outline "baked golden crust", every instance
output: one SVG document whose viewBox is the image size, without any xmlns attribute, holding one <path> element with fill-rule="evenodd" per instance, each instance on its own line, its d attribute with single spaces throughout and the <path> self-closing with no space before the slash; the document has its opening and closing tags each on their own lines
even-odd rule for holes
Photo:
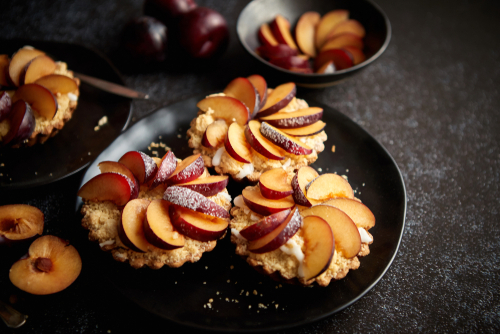
<svg viewBox="0 0 500 334">
<path fill-rule="evenodd" d="M 35 118 L 36 126 L 30 137 L 18 144 L 11 147 L 16 148 L 26 146 L 32 146 L 37 143 L 42 144 L 50 138 L 56 135 L 72 117 L 75 110 L 77 108 L 79 95 L 79 89 L 74 92 L 66 94 L 61 94 L 59 93 L 55 95 L 58 105 L 58 109 L 53 119 L 49 120 L 35 113 Z M 78 86 L 80 86 L 80 80 L 74 77 L 73 72 L 67 69 L 67 64 L 63 62 L 56 62 L 56 69 L 54 73 L 67 76 L 75 80 Z M 9 125 L 7 120 L 0 123 L 0 140 L 6 135 L 9 129 Z"/>
<path fill-rule="evenodd" d="M 285 153 L 285 160 L 274 160 L 266 158 L 251 148 L 253 160 L 251 162 L 253 166 L 253 171 L 242 177 L 239 177 L 244 164 L 233 159 L 226 151 L 223 144 L 216 148 L 211 149 L 205 147 L 201 144 L 203 135 L 207 127 L 216 120 L 213 116 L 214 111 L 210 109 L 207 112 L 199 111 L 197 117 L 191 121 L 190 128 L 187 132 L 189 139 L 188 145 L 194 149 L 194 154 L 201 154 L 207 167 L 215 167 L 215 171 L 219 174 L 231 175 L 233 179 L 240 181 L 246 177 L 251 183 L 257 182 L 263 172 L 275 168 L 285 167 L 288 172 L 292 172 L 300 167 L 309 165 L 315 162 L 318 158 L 318 154 L 324 150 L 324 143 L 327 139 L 327 134 L 323 131 L 316 135 L 305 137 L 299 137 L 301 141 L 313 149 L 312 153 L 308 155 L 297 155 Z M 284 108 L 280 111 L 291 112 L 309 107 L 307 102 L 301 99 L 293 98 L 291 102 Z M 217 152 L 221 147 L 223 151 L 219 165 L 214 166 L 213 159 Z M 225 94 L 215 94 L 219 96 Z"/>
<path fill-rule="evenodd" d="M 89 240 L 94 241 L 99 243 L 102 250 L 111 252 L 114 259 L 120 262 L 128 262 L 133 268 L 139 268 L 146 266 L 155 269 L 159 269 L 165 265 L 175 268 L 182 266 L 186 262 L 195 262 L 199 260 L 204 252 L 208 252 L 214 249 L 216 245 L 216 241 L 203 242 L 194 240 L 184 236 L 185 241 L 185 245 L 179 249 L 171 250 L 163 250 L 155 247 L 145 253 L 141 253 L 131 250 L 122 243 L 118 235 L 118 227 L 121 221 L 121 213 L 118 207 L 109 201 L 103 202 L 86 202 L 82 207 L 81 212 L 83 216 L 82 222 L 82 226 L 89 231 Z M 161 185 L 151 190 L 146 186 L 142 185 L 138 197 L 151 200 L 162 198 L 165 190 L 165 186 Z M 231 207 L 231 200 L 225 188 L 221 193 L 207 198 L 220 205 L 229 211 Z M 200 177 L 206 177 L 209 175 L 206 169 L 205 174 Z M 161 159 L 154 158 L 158 165 Z"/>
<path fill-rule="evenodd" d="M 268 276 L 277 281 L 292 284 L 299 284 L 305 286 L 315 283 L 323 287 L 329 285 L 332 280 L 338 280 L 344 278 L 350 270 L 358 269 L 360 265 L 359 257 L 367 256 L 370 253 L 369 246 L 373 241 L 373 236 L 367 231 L 368 235 L 372 241 L 362 243 L 360 251 L 356 256 L 350 259 L 345 258 L 342 253 L 335 250 L 332 260 L 328 269 L 322 274 L 317 277 L 307 281 L 298 276 L 298 272 L 300 263 L 295 256 L 285 253 L 279 248 L 271 252 L 260 254 L 256 254 L 248 251 L 248 241 L 240 236 L 238 232 L 246 227 L 254 224 L 264 217 L 250 210 L 245 204 L 231 208 L 231 213 L 232 219 L 230 223 L 231 232 L 231 242 L 235 244 L 236 248 L 235 252 L 243 258 L 255 269 L 259 272 Z M 290 239 L 302 249 L 304 244 L 301 228 L 299 231 Z M 235 205 L 242 202 L 235 199 Z M 307 208 L 298 206 L 300 211 Z"/>
</svg>

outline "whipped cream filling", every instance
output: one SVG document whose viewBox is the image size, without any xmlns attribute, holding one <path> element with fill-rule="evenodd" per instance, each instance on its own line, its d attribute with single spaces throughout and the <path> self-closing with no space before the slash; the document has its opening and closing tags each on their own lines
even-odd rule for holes
<svg viewBox="0 0 500 334">
<path fill-rule="evenodd" d="M 106 240 L 108 241 L 101 242 L 99 245 L 101 248 L 105 246 L 114 244 L 115 242 L 115 240 Z"/>
<path fill-rule="evenodd" d="M 237 173 L 236 178 L 241 179 L 242 179 L 248 175 L 252 174 L 254 171 L 254 167 L 252 163 L 248 163 L 250 164 L 244 164 L 242 168 L 238 174 Z"/>
<path fill-rule="evenodd" d="M 298 276 L 300 277 L 304 277 L 303 266 L 304 254 L 301 249 L 299 245 L 292 239 L 289 239 L 286 244 L 281 246 L 280 249 L 282 251 L 286 254 L 295 256 L 298 261 L 299 261 Z"/>
<path fill-rule="evenodd" d="M 360 232 L 361 242 L 364 243 L 368 243 L 373 241 L 373 239 L 368 235 L 367 231 L 363 228 L 358 228 L 359 234 Z"/>
<path fill-rule="evenodd" d="M 212 165 L 215 166 L 219 166 L 221 162 L 221 158 L 224 151 L 224 145 L 223 147 L 219 148 L 216 152 L 213 158 L 212 159 Z"/>
</svg>

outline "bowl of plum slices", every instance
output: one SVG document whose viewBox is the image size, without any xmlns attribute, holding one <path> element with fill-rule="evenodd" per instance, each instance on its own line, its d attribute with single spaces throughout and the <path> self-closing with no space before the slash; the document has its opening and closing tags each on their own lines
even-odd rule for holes
<svg viewBox="0 0 500 334">
<path fill-rule="evenodd" d="M 338 1 L 318 0 L 256 0 L 249 3 L 240 13 L 237 24 L 237 34 L 242 45 L 262 66 L 262 72 L 269 76 L 278 77 L 282 81 L 292 81 L 301 86 L 312 88 L 322 88 L 336 84 L 365 68 L 376 60 L 386 50 L 391 38 L 391 26 L 388 18 L 379 6 L 370 0 L 342 0 Z"/>
</svg>

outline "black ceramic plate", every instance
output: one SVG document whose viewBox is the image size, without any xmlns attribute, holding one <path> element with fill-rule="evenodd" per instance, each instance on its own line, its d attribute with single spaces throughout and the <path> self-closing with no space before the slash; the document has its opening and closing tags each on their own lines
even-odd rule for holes
<svg viewBox="0 0 500 334">
<path fill-rule="evenodd" d="M 402 177 L 395 162 L 384 148 L 362 128 L 338 111 L 319 103 L 308 101 L 311 105 L 323 107 L 328 137 L 325 150 L 313 166 L 325 172 L 335 172 L 347 176 L 357 195 L 373 212 L 377 220 L 376 226 L 369 231 L 375 236 L 370 255 L 362 258 L 360 269 L 349 272 L 346 278 L 333 282 L 326 288 L 316 287 L 282 286 L 265 276 L 260 275 L 243 260 L 234 254 L 234 248 L 227 235 L 212 252 L 204 254 L 199 262 L 186 264 L 176 269 L 166 267 L 156 271 L 148 269 L 134 270 L 127 264 L 115 262 L 110 255 L 101 254 L 106 264 L 102 270 L 109 279 L 123 294 L 148 311 L 175 322 L 189 326 L 211 330 L 247 332 L 286 328 L 308 323 L 333 314 L 349 306 L 369 291 L 381 278 L 389 267 L 398 249 L 404 225 L 406 205 L 406 195 Z M 185 133 L 197 112 L 196 103 L 204 96 L 199 96 L 162 108 L 138 122 L 116 139 L 91 165 L 82 180 L 82 184 L 99 173 L 97 165 L 102 160 L 117 160 L 128 150 L 140 150 L 151 153 L 148 148 L 151 142 L 163 142 L 172 148 L 177 157 L 184 158 L 193 153 L 188 147 Z M 244 186 L 235 182 L 230 182 L 228 189 L 233 198 L 240 194 Z M 165 150 L 155 149 L 161 157 Z M 332 144 L 336 146 L 335 154 L 331 152 Z M 205 305 L 212 299 L 211 308 Z M 82 204 L 78 199 L 77 208 Z"/>
<path fill-rule="evenodd" d="M 86 166 L 121 133 L 128 123 L 131 113 L 131 100 L 104 92 L 81 82 L 80 89 L 80 95 L 77 108 L 72 118 L 57 135 L 43 143 L 27 148 L 12 149 L 8 148 L 0 149 L 0 163 L 4 164 L 0 169 L 0 188 L 5 189 L 19 189 L 43 185 L 59 180 L 80 170 Z M 71 70 L 123 85 L 124 83 L 118 72 L 106 58 L 92 49 L 77 44 L 40 41 L 16 40 L 0 40 L 0 53 L 12 55 L 17 50 L 25 45 L 30 45 L 47 53 L 57 60 L 66 62 Z M 94 128 L 103 116 L 108 116 L 108 123 L 95 132 Z"/>
</svg>

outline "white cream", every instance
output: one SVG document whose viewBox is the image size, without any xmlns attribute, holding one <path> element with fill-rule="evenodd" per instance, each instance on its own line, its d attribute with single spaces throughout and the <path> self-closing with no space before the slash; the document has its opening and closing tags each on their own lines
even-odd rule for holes
<svg viewBox="0 0 500 334">
<path fill-rule="evenodd" d="M 105 241 L 99 244 L 101 248 L 108 245 L 111 245 L 115 243 L 115 240 L 109 240 Z"/>
<path fill-rule="evenodd" d="M 280 250 L 289 255 L 294 255 L 299 262 L 298 275 L 300 277 L 304 277 L 303 268 L 304 253 L 302 251 L 300 247 L 293 239 L 289 239 L 286 244 L 281 246 Z M 291 248 L 286 246 L 291 246 Z"/>
<path fill-rule="evenodd" d="M 291 159 L 289 157 L 288 159 L 282 166 L 283 169 L 285 170 L 289 167 L 291 163 Z"/>
<path fill-rule="evenodd" d="M 246 240 L 245 238 L 241 236 L 240 232 L 234 228 L 231 228 L 231 234 L 238 238 L 242 240 Z"/>
<path fill-rule="evenodd" d="M 215 166 L 219 166 L 221 162 L 221 158 L 223 153 L 224 153 L 224 147 L 220 147 L 222 148 L 219 148 L 212 159 L 212 165 Z"/>
<path fill-rule="evenodd" d="M 359 234 L 360 232 L 361 242 L 363 243 L 367 243 L 372 242 L 372 239 L 364 228 L 358 228 Z"/>
<path fill-rule="evenodd" d="M 260 218 L 252 213 L 250 217 L 251 220 L 254 221 L 258 221 L 259 219 Z"/>
<path fill-rule="evenodd" d="M 78 96 L 70 92 L 70 93 L 67 94 L 69 99 L 72 101 L 76 101 L 78 100 Z"/>
<path fill-rule="evenodd" d="M 234 199 L 234 205 L 243 209 L 245 214 L 247 214 L 251 211 L 245 203 L 241 194 Z"/>
<path fill-rule="evenodd" d="M 253 173 L 254 171 L 254 167 L 252 163 L 248 163 L 250 164 L 244 164 L 242 168 L 239 173 L 235 176 L 238 179 L 242 179 L 247 176 Z"/>
</svg>

